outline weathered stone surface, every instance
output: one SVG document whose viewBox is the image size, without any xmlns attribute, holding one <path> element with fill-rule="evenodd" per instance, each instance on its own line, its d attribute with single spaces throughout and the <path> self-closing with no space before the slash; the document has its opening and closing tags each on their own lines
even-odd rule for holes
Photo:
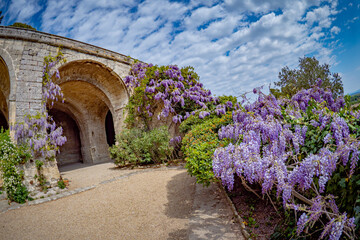
<svg viewBox="0 0 360 240">
<path fill-rule="evenodd" d="M 122 79 L 128 74 L 132 60 L 121 54 L 75 40 L 31 30 L 0 26 L 0 124 L 5 127 L 16 121 L 22 121 L 25 114 L 34 114 L 41 109 L 41 92 L 43 64 L 44 57 L 50 54 L 55 56 L 58 48 L 62 46 L 62 51 L 67 62 L 56 67 L 60 70 L 61 79 L 58 83 L 64 91 L 65 103 L 56 103 L 50 113 L 54 113 L 55 122 L 63 126 L 70 143 L 64 146 L 58 159 L 58 164 L 64 164 L 76 161 L 95 163 L 109 160 L 107 149 L 108 147 L 106 129 L 114 129 L 117 134 L 123 127 L 124 109 L 129 98 L 129 94 Z M 105 126 L 105 119 L 110 110 L 114 126 L 110 128 Z"/>
<path fill-rule="evenodd" d="M 43 60 L 45 56 L 51 55 L 55 56 L 59 47 L 67 60 L 64 64 L 56 66 L 59 70 L 61 79 L 58 83 L 62 89 L 65 97 L 65 103 L 57 102 L 50 111 L 58 125 L 63 127 L 68 143 L 61 148 L 57 160 L 59 165 L 75 162 L 97 163 L 109 160 L 108 147 L 108 137 L 120 132 L 124 124 L 124 108 L 128 101 L 129 93 L 122 79 L 127 75 L 133 60 L 121 54 L 75 40 L 27 29 L 0 26 L 0 125 L 6 128 L 17 121 L 22 121 L 26 114 L 35 114 L 41 109 Z M 44 173 L 51 185 L 56 182 L 60 175 L 55 163 L 49 163 L 42 168 Z M 23 167 L 26 179 L 26 184 L 31 187 L 30 183 L 36 173 L 36 168 L 30 163 Z M 105 121 L 107 116 L 112 116 L 112 121 Z M 114 124 L 110 127 L 105 125 Z"/>
<path fill-rule="evenodd" d="M 29 191 L 31 192 L 35 192 L 39 190 L 39 182 L 35 177 L 36 175 L 39 176 L 39 173 L 36 167 L 35 162 L 27 162 L 26 164 L 18 166 L 20 170 L 24 172 L 24 183 Z M 60 174 L 57 166 L 56 161 L 46 161 L 42 167 L 40 171 L 40 173 L 44 175 L 47 180 L 47 187 L 55 187 L 57 186 L 57 182 L 60 178 Z"/>
</svg>

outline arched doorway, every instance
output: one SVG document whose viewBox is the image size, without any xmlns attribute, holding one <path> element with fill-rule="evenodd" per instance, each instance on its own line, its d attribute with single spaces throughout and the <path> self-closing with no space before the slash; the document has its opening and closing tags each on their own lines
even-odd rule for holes
<svg viewBox="0 0 360 240">
<path fill-rule="evenodd" d="M 5 129 L 9 128 L 8 127 L 8 114 L 9 116 L 8 107 L 8 103 L 10 92 L 10 81 L 9 72 L 6 64 L 4 60 L 0 57 L 0 128 L 2 127 Z"/>
<path fill-rule="evenodd" d="M 6 119 L 3 113 L 1 111 L 0 114 L 0 129 L 8 129 L 8 124 Z"/>
<path fill-rule="evenodd" d="M 80 133 L 78 125 L 74 119 L 70 115 L 64 111 L 54 108 L 49 111 L 49 116 L 50 114 L 58 127 L 62 126 L 63 134 L 67 139 L 66 143 L 60 147 L 60 153 L 57 154 L 57 162 L 59 166 L 66 164 L 79 162 L 83 162 L 82 157 L 81 150 L 81 146 Z"/>
<path fill-rule="evenodd" d="M 113 117 L 110 110 L 109 110 L 106 116 L 105 123 L 106 134 L 107 138 L 107 142 L 109 146 L 111 146 L 115 144 L 115 132 L 113 120 Z"/>
</svg>

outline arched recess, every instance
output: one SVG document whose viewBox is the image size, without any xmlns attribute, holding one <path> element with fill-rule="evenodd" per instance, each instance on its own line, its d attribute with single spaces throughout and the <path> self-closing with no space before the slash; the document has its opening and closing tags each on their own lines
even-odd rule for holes
<svg viewBox="0 0 360 240">
<path fill-rule="evenodd" d="M 10 92 L 10 80 L 9 71 L 7 65 L 3 59 L 4 58 L 0 57 L 0 128 L 8 129 L 9 123 L 8 125 L 9 119 L 9 114 L 8 107 Z"/>
<path fill-rule="evenodd" d="M 4 49 L 0 48 L 0 114 L 3 120 L 3 124 L 8 125 L 15 123 L 16 119 L 16 79 L 13 62 L 11 57 L 9 53 Z M 4 123 L 4 119 L 6 120 L 6 124 Z"/>
<path fill-rule="evenodd" d="M 127 91 L 121 79 L 108 69 L 101 64 L 93 61 L 75 61 L 65 64 L 59 68 L 60 76 L 60 80 L 57 80 L 64 94 L 65 99 L 65 103 L 56 103 L 52 111 L 56 122 L 60 124 L 62 119 L 66 119 L 67 124 L 73 126 L 72 121 L 77 123 L 79 140 L 81 145 L 81 159 L 85 162 L 92 163 L 103 162 L 109 160 L 108 146 L 109 148 L 108 139 L 111 131 L 120 132 L 123 122 L 123 107 L 127 104 L 128 98 Z M 65 134 L 74 137 L 76 128 L 71 128 L 72 133 L 64 128 Z M 61 154 L 66 155 L 77 151 L 63 148 Z M 75 147 L 77 145 L 70 145 L 71 146 Z"/>
<path fill-rule="evenodd" d="M 107 138 L 107 142 L 109 146 L 111 146 L 115 144 L 115 133 L 113 119 L 112 115 L 110 110 L 109 110 L 106 116 L 105 123 L 106 134 Z"/>
<path fill-rule="evenodd" d="M 52 108 L 49 113 L 53 118 L 57 125 L 57 127 L 62 127 L 63 131 L 63 134 L 67 137 L 67 141 L 64 145 L 60 147 L 60 153 L 58 153 L 56 157 L 57 159 L 58 165 L 62 165 L 66 164 L 79 162 L 83 162 L 82 158 L 81 149 L 80 131 L 77 123 L 73 114 L 66 109 L 62 109 L 60 106 L 56 108 Z"/>
</svg>

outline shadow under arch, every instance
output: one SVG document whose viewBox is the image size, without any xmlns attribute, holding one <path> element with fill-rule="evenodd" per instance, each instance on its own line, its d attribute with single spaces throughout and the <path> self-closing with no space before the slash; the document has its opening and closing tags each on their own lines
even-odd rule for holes
<svg viewBox="0 0 360 240">
<path fill-rule="evenodd" d="M 72 116 L 65 111 L 61 110 L 58 108 L 52 108 L 49 112 L 49 116 L 50 114 L 58 127 L 62 127 L 63 131 L 63 135 L 65 135 L 67 139 L 66 143 L 60 147 L 60 153 L 57 154 L 57 159 L 58 165 L 62 165 L 66 164 L 79 162 L 83 162 L 82 158 L 81 149 L 80 131 L 77 123 Z"/>
<path fill-rule="evenodd" d="M 10 92 L 10 78 L 9 71 L 7 65 L 1 56 L 0 57 L 0 128 L 8 129 L 9 125 L 8 123 L 9 121 L 9 112 L 8 107 Z"/>
<path fill-rule="evenodd" d="M 114 125 L 106 121 L 107 117 L 113 108 L 110 101 L 104 93 L 96 86 L 88 82 L 81 80 L 71 80 L 60 83 L 65 99 L 64 103 L 56 102 L 53 107 L 48 111 L 58 125 L 63 127 L 64 134 L 70 141 L 60 148 L 60 154 L 57 156 L 59 165 L 78 162 L 93 163 L 105 162 L 110 160 L 108 150 L 109 146 L 107 140 L 109 133 L 109 127 L 114 129 Z"/>
<path fill-rule="evenodd" d="M 109 110 L 106 116 L 105 122 L 105 126 L 106 132 L 107 142 L 109 146 L 113 146 L 114 145 L 116 140 L 115 137 L 115 131 L 114 127 L 113 118 L 111 111 Z"/>
</svg>

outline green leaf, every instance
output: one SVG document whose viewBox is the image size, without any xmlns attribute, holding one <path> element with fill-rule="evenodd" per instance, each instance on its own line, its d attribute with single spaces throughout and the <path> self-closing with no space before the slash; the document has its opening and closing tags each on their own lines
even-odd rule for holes
<svg viewBox="0 0 360 240">
<path fill-rule="evenodd" d="M 338 182 L 338 185 L 342 187 L 343 188 L 347 187 L 346 186 L 346 180 L 347 179 L 343 178 Z"/>
</svg>

